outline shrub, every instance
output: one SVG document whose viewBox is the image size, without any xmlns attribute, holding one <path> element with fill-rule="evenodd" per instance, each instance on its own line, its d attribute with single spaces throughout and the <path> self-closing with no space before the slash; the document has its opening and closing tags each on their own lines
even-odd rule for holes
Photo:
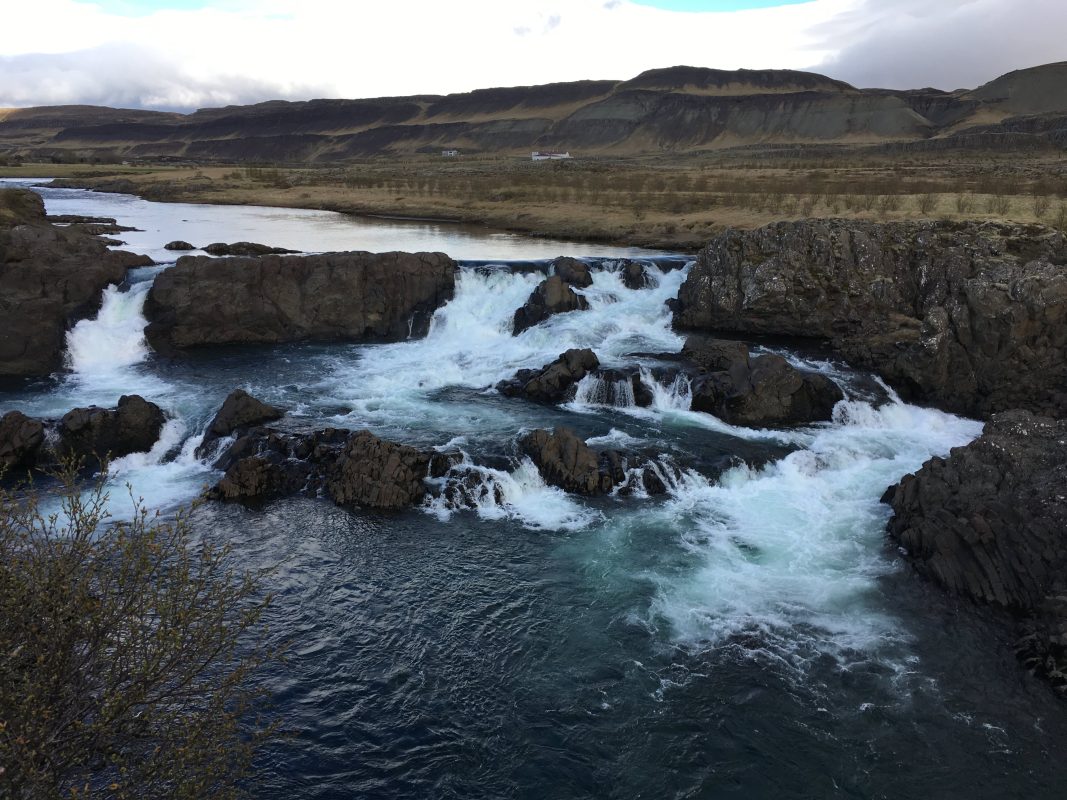
<svg viewBox="0 0 1067 800">
<path fill-rule="evenodd" d="M 102 479 L 83 495 L 69 470 L 59 514 L 44 513 L 35 492 L 0 491 L 0 766 L 0 796 L 20 799 L 54 797 L 161 798 L 235 797 L 256 745 L 272 733 L 271 726 L 249 719 L 262 696 L 248 687 L 250 674 L 272 655 L 261 640 L 249 640 L 270 600 L 259 595 L 260 574 L 235 572 L 229 550 L 195 540 L 186 513 L 168 521 L 150 514 L 137 500 L 131 522 L 110 521 Z"/>
<path fill-rule="evenodd" d="M 940 203 L 940 197 L 933 193 L 925 193 L 919 196 L 917 205 L 919 210 L 922 214 L 929 214 L 936 210 Z"/>
<path fill-rule="evenodd" d="M 1051 202 L 1049 196 L 1039 195 L 1034 197 L 1033 204 L 1033 208 L 1034 214 L 1037 219 L 1043 219 L 1050 210 Z"/>
</svg>

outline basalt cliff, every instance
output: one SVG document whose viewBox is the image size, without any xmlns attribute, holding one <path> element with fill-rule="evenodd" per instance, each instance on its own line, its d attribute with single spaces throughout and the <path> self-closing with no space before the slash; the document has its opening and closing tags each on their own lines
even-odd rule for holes
<svg viewBox="0 0 1067 800">
<path fill-rule="evenodd" d="M 77 106 L 0 110 L 0 154 L 47 159 L 75 150 L 82 157 L 96 154 L 129 158 L 233 162 L 335 163 L 375 155 L 398 155 L 454 149 L 467 153 L 521 154 L 540 149 L 566 149 L 582 155 L 622 155 L 791 144 L 838 144 L 940 151 L 954 148 L 1062 150 L 1067 143 L 1067 62 L 1013 72 L 974 90 L 921 89 L 908 91 L 861 89 L 819 74 L 785 70 L 726 71 L 684 66 L 651 70 L 629 80 L 582 81 L 535 86 L 484 89 L 462 94 L 346 100 L 274 101 L 253 105 L 202 109 L 190 114 Z"/>
<path fill-rule="evenodd" d="M 1018 652 L 1028 665 L 1067 692 L 1067 605 L 1063 572 L 1067 567 L 1067 250 L 1064 234 L 1044 227 L 985 223 L 871 223 L 831 220 L 774 224 L 752 232 L 728 231 L 710 243 L 700 254 L 680 291 L 674 315 L 677 327 L 738 335 L 809 337 L 827 341 L 846 361 L 876 372 L 909 400 L 989 420 L 981 438 L 943 458 L 935 458 L 888 490 L 883 500 L 894 510 L 887 530 L 919 572 L 951 592 L 1014 613 L 1020 624 Z"/>
</svg>

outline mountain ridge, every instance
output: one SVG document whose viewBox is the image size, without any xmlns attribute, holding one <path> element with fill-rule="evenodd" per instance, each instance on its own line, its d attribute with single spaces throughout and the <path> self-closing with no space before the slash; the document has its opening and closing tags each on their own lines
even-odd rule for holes
<svg viewBox="0 0 1067 800">
<path fill-rule="evenodd" d="M 58 106 L 0 110 L 0 156 L 53 157 L 69 152 L 134 159 L 332 163 L 370 156 L 415 154 L 455 148 L 467 153 L 515 155 L 542 148 L 564 148 L 582 155 L 621 155 L 725 149 L 738 146 L 837 143 L 861 145 L 968 146 L 979 140 L 992 146 L 1028 135 L 1040 146 L 1060 148 L 1067 125 L 1067 61 L 1010 72 L 972 90 L 945 91 L 931 88 L 908 90 L 864 89 L 817 73 L 791 70 L 718 70 L 684 65 L 648 70 L 626 81 L 588 80 L 531 86 L 487 88 L 458 94 L 350 99 L 273 100 L 250 105 L 199 109 L 190 113 L 84 106 Z M 1044 123 L 1020 125 L 1019 119 L 1035 117 Z"/>
</svg>

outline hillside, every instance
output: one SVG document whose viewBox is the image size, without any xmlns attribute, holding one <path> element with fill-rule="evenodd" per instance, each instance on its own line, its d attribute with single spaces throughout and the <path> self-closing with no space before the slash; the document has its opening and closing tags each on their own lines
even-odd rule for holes
<svg viewBox="0 0 1067 800">
<path fill-rule="evenodd" d="M 521 154 L 537 148 L 563 148 L 581 155 L 629 155 L 763 145 L 853 144 L 917 148 L 1024 146 L 1061 148 L 1067 126 L 1067 62 L 1010 73 L 972 91 L 860 89 L 815 73 L 781 70 L 724 71 L 682 66 L 652 70 L 626 81 L 582 81 L 538 86 L 486 89 L 461 94 L 348 100 L 274 101 L 247 106 L 206 109 L 186 114 L 79 106 L 0 110 L 0 155 L 40 158 L 65 157 L 220 161 L 333 163 L 366 156 L 411 154 L 455 147 L 466 153 Z"/>
</svg>

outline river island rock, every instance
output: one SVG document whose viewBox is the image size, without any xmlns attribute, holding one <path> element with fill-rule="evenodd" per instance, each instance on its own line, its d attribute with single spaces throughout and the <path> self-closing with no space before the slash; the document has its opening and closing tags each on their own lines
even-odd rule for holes
<svg viewBox="0 0 1067 800">
<path fill-rule="evenodd" d="M 419 504 L 430 491 L 425 479 L 443 476 L 459 456 L 418 449 L 380 439 L 369 432 L 326 429 L 303 434 L 282 432 L 260 427 L 240 437 L 219 460 L 226 473 L 208 495 L 216 499 L 256 504 L 285 495 L 300 494 L 311 496 L 326 495 L 339 505 L 350 508 L 359 507 L 383 510 L 397 510 Z"/>
<path fill-rule="evenodd" d="M 62 417 L 55 428 L 60 440 L 55 450 L 60 458 L 73 457 L 83 459 L 89 467 L 106 458 L 118 458 L 132 453 L 149 451 L 158 439 L 167 418 L 160 407 L 135 394 L 120 398 L 115 409 L 107 409 L 94 406 L 73 409 Z"/>
<path fill-rule="evenodd" d="M 166 353 L 187 348 L 220 344 L 276 343 L 308 340 L 331 341 L 395 341 L 426 334 L 433 312 L 453 296 L 456 264 L 442 253 L 387 253 L 349 252 L 304 256 L 267 256 L 260 258 L 223 258 L 185 256 L 157 278 L 145 302 L 146 338 L 155 350 Z"/>
<path fill-rule="evenodd" d="M 121 283 L 130 267 L 152 265 L 151 259 L 126 252 L 109 250 L 104 242 L 82 230 L 80 226 L 59 227 L 46 221 L 43 202 L 37 193 L 19 189 L 0 189 L 0 320 L 0 376 L 39 376 L 48 374 L 62 367 L 66 332 L 76 321 L 94 314 L 100 305 L 103 291 L 109 284 Z"/>
<path fill-rule="evenodd" d="M 706 369 L 692 380 L 691 410 L 712 414 L 730 424 L 753 427 L 772 425 L 795 425 L 831 420 L 835 404 L 844 399 L 843 391 L 830 379 L 818 373 L 798 370 L 779 355 L 770 354 L 752 357 L 743 342 L 716 340 L 697 343 L 690 338 L 682 353 Z"/>
<path fill-rule="evenodd" d="M 274 247 L 252 242 L 243 241 L 234 243 L 213 243 L 201 248 L 212 256 L 247 256 L 252 257 L 268 255 L 280 255 L 296 253 L 297 251 L 279 247 Z M 189 247 L 183 249 L 195 249 Z"/>
<path fill-rule="evenodd" d="M 578 294 L 558 275 L 553 275 L 540 283 L 531 294 L 524 305 L 515 311 L 513 322 L 513 335 L 517 335 L 556 314 L 588 309 L 588 302 L 583 296 Z"/>
<path fill-rule="evenodd" d="M 680 291 L 674 320 L 678 327 L 744 334 L 768 334 L 825 338 L 852 364 L 879 372 L 906 399 L 925 401 L 952 412 L 985 417 L 1014 407 L 1061 416 L 1067 409 L 1067 241 L 1063 233 L 1042 226 L 1001 223 L 918 222 L 873 223 L 857 221 L 827 220 L 776 223 L 753 231 L 730 230 L 713 240 L 700 254 Z"/>
<path fill-rule="evenodd" d="M 995 415 L 986 425 L 982 436 L 967 446 L 954 449 L 948 458 L 933 458 L 886 493 L 883 500 L 891 505 L 894 513 L 888 533 L 906 550 L 907 558 L 919 572 L 954 593 L 1012 611 L 1023 619 L 1026 634 L 1020 644 L 1020 654 L 1030 667 L 1049 678 L 1062 693 L 1067 691 L 1067 420 L 1055 420 L 1020 410 Z"/>
<path fill-rule="evenodd" d="M 45 438 L 45 427 L 42 421 L 27 416 L 16 410 L 12 410 L 0 417 L 0 474 L 4 471 L 31 467 L 35 465 L 37 457 Z"/>
<path fill-rule="evenodd" d="M 523 397 L 539 402 L 550 403 L 560 403 L 572 397 L 575 385 L 599 366 L 599 361 L 593 350 L 587 349 L 570 349 L 563 353 L 554 361 L 539 369 L 529 369 L 521 370 L 512 378 L 498 384 L 496 389 L 506 396 Z"/>
</svg>

